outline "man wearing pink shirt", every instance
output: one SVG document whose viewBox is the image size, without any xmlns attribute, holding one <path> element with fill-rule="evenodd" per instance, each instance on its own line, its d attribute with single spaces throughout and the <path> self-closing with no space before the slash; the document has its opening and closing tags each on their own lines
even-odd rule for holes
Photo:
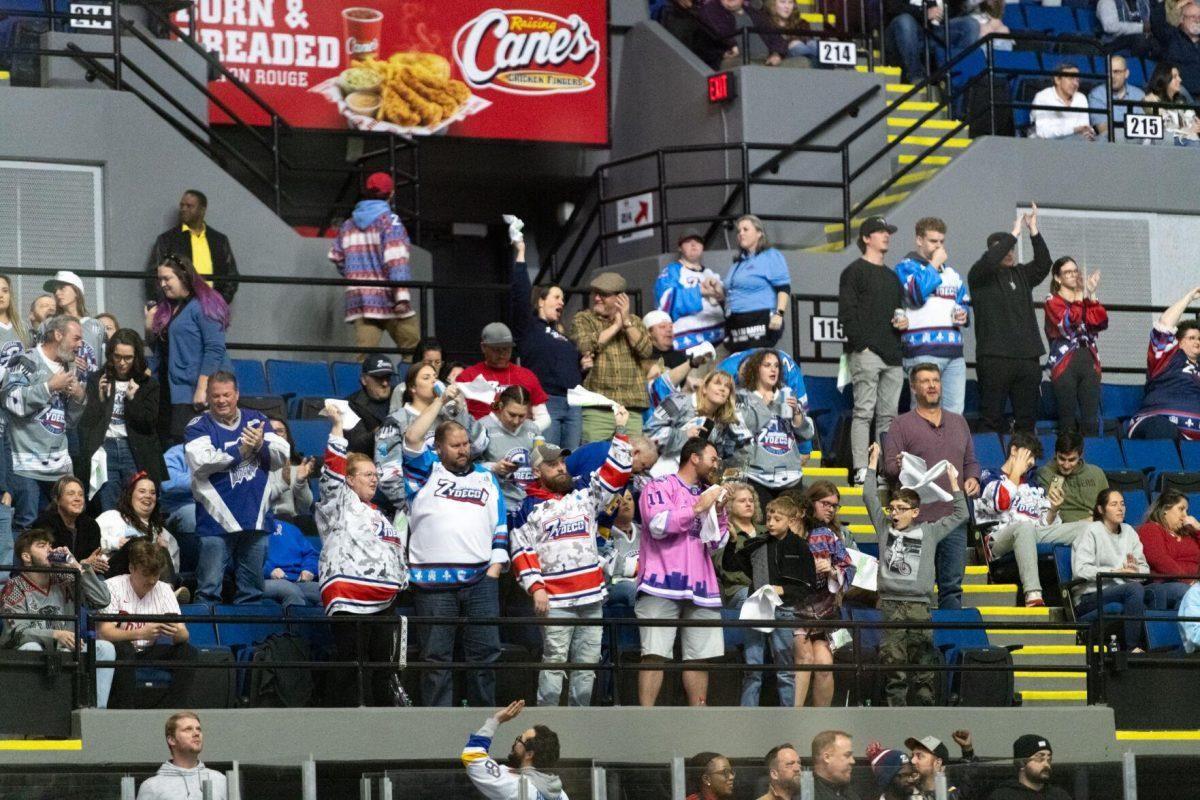
<svg viewBox="0 0 1200 800">
<path fill-rule="evenodd" d="M 635 614 L 640 619 L 720 620 L 721 603 L 720 588 L 710 554 L 723 546 L 729 535 L 723 488 L 714 484 L 720 462 L 715 448 L 704 438 L 694 437 L 682 447 L 679 472 L 649 482 L 643 490 L 639 502 L 644 527 L 639 558 L 639 580 Z M 721 627 L 685 627 L 682 634 L 683 660 L 697 662 L 722 656 L 725 648 Z M 676 628 L 644 626 L 640 631 L 643 663 L 662 663 L 672 658 Z M 706 670 L 683 671 L 683 682 L 689 705 L 705 705 L 708 682 Z M 664 673 L 660 670 L 639 671 L 639 704 L 653 707 L 661 687 Z M 716 527 L 702 532 L 705 520 L 715 506 Z"/>
</svg>

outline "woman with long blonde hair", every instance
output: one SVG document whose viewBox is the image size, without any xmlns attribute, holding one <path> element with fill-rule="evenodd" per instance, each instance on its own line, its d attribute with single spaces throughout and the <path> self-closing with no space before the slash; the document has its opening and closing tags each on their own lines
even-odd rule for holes
<svg viewBox="0 0 1200 800">
<path fill-rule="evenodd" d="M 712 443 L 722 459 L 727 459 L 750 442 L 750 436 L 737 415 L 733 378 L 726 373 L 715 371 L 707 376 L 696 392 L 677 392 L 668 396 L 657 407 L 643 432 L 658 444 L 661 464 L 663 459 L 677 459 L 685 443 L 691 438 L 702 436 Z"/>
</svg>

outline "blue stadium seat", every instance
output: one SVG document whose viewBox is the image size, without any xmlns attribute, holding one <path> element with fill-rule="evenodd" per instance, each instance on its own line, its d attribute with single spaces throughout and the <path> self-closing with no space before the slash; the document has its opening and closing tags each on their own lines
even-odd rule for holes
<svg viewBox="0 0 1200 800">
<path fill-rule="evenodd" d="M 1140 490 L 1121 492 L 1126 502 L 1126 513 L 1125 522 L 1136 528 L 1144 521 L 1149 507 L 1149 501 L 1146 494 Z"/>
<path fill-rule="evenodd" d="M 190 621 L 186 622 L 189 635 L 189 642 L 194 646 L 203 648 L 219 646 L 215 623 L 209 621 L 205 622 Z M 180 606 L 181 613 L 184 617 L 209 616 L 213 614 L 212 607 L 204 603 L 193 603 Z"/>
<path fill-rule="evenodd" d="M 1095 465 L 1106 471 L 1118 471 L 1126 468 L 1124 457 L 1117 439 L 1112 437 L 1086 437 L 1084 447 L 1084 456 L 1086 461 Z"/>
<path fill-rule="evenodd" d="M 874 627 L 864 627 L 859 630 L 861 651 L 865 654 L 876 654 L 882 641 L 883 632 L 882 628 Z M 868 608 L 854 605 L 851 609 L 851 619 L 860 623 L 881 622 L 882 618 L 881 612 L 876 608 Z"/>
<path fill-rule="evenodd" d="M 962 89 L 973 79 L 986 71 L 986 55 L 980 50 L 975 50 L 968 54 L 951 69 L 951 79 L 955 89 Z"/>
<path fill-rule="evenodd" d="M 1002 18 L 1003 23 L 1010 29 L 1014 31 L 1024 29 L 1027 27 L 1022 9 L 1025 5 L 1018 3 L 1006 3 Z"/>
<path fill-rule="evenodd" d="M 966 382 L 964 404 L 964 414 L 977 414 L 979 410 L 979 394 L 978 381 L 974 379 L 968 379 Z"/>
<path fill-rule="evenodd" d="M 332 397 L 335 393 L 328 364 L 323 362 L 294 361 L 270 359 L 266 363 L 266 371 L 271 393 L 291 398 L 296 397 Z"/>
<path fill-rule="evenodd" d="M 222 646 L 230 647 L 237 654 L 244 650 L 248 650 L 271 635 L 285 630 L 283 610 L 278 604 L 272 601 L 263 601 L 262 603 L 233 605 L 218 604 L 213 607 L 214 616 L 229 617 L 230 621 L 217 623 L 217 639 Z M 268 616 L 278 617 L 276 622 L 236 622 L 237 617 Z"/>
<path fill-rule="evenodd" d="M 1107 418 L 1127 419 L 1137 412 L 1140 407 L 1144 390 L 1142 385 L 1101 384 L 1101 407 L 1103 416 Z"/>
<path fill-rule="evenodd" d="M 1184 468 L 1188 470 L 1200 470 L 1200 441 L 1194 441 L 1182 440 L 1178 443 Z"/>
<path fill-rule="evenodd" d="M 1072 9 L 1074 14 L 1076 28 L 1082 35 L 1089 35 L 1098 32 L 1099 28 L 1098 23 L 1097 16 L 1094 10 L 1089 7 L 1077 6 Z"/>
<path fill-rule="evenodd" d="M 305 456 L 321 458 L 325 453 L 329 435 L 332 425 L 330 420 L 323 418 L 312 420 L 291 420 L 288 424 L 297 450 Z"/>
<path fill-rule="evenodd" d="M 723 627 L 724 643 L 726 654 L 744 645 L 745 628 L 734 626 Z M 722 608 L 721 615 L 723 620 L 738 620 L 740 612 L 738 610 Z"/>
<path fill-rule="evenodd" d="M 1154 652 L 1181 651 L 1183 645 L 1176 610 L 1148 610 L 1144 614 L 1148 618 L 1145 624 L 1147 651 Z M 1162 621 L 1150 621 L 1151 617 Z"/>
<path fill-rule="evenodd" d="M 1017 78 L 1032 72 L 1037 72 L 1043 68 L 1039 53 L 1028 51 L 994 51 L 994 62 L 996 71 L 1001 74 L 1008 73 L 1010 77 Z"/>
<path fill-rule="evenodd" d="M 265 371 L 262 362 L 257 359 L 231 359 L 233 371 L 238 381 L 238 392 L 243 395 L 265 395 L 270 394 Z"/>
<path fill-rule="evenodd" d="M 360 387 L 361 365 L 356 362 L 335 361 L 330 364 L 336 397 L 345 398 L 358 391 Z"/>
<path fill-rule="evenodd" d="M 1054 457 L 1055 449 L 1056 435 L 1043 433 L 1038 436 L 1039 441 L 1042 445 L 1043 459 L 1049 460 Z"/>
<path fill-rule="evenodd" d="M 1024 4 L 1023 8 L 1025 16 L 1026 28 L 1037 31 L 1043 31 L 1058 34 L 1078 33 L 1076 18 L 1071 8 Z"/>
<path fill-rule="evenodd" d="M 1128 439 L 1122 443 L 1126 464 L 1132 469 L 1138 469 L 1151 476 L 1162 471 L 1179 471 L 1184 468 L 1174 441 L 1165 439 Z"/>
<path fill-rule="evenodd" d="M 937 623 L 976 623 L 978 627 L 958 629 L 948 629 L 934 628 L 933 633 L 934 645 L 941 652 L 946 665 L 959 664 L 963 650 L 977 648 L 988 648 L 990 644 L 980 611 L 975 608 L 950 610 L 936 609 L 931 610 L 931 619 Z M 948 694 L 956 691 L 961 672 L 946 672 L 944 681 L 945 689 Z"/>
<path fill-rule="evenodd" d="M 971 435 L 976 458 L 983 468 L 992 468 L 997 469 L 1007 459 L 1007 455 L 1002 445 L 998 434 L 991 432 L 987 433 L 978 433 Z"/>
</svg>

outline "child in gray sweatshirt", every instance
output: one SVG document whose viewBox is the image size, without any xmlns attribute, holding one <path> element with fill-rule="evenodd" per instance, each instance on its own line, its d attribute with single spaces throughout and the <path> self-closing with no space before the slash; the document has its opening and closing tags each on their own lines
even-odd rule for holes
<svg viewBox="0 0 1200 800">
<path fill-rule="evenodd" d="M 920 497 L 913 489 L 898 488 L 890 492 L 888 514 L 881 508 L 876 481 L 880 447 L 873 443 L 868 454 L 869 461 L 863 489 L 864 502 L 876 533 L 879 547 L 878 604 L 884 621 L 930 622 L 929 608 L 934 596 L 936 547 L 938 543 L 966 520 L 968 515 L 965 497 L 958 484 L 958 473 L 951 466 L 949 474 L 955 510 L 948 516 L 933 522 L 916 525 L 920 510 Z M 880 653 L 882 663 L 905 664 L 936 664 L 938 660 L 931 629 L 896 629 L 884 630 Z M 935 673 L 931 671 L 914 672 L 910 678 L 902 670 L 887 675 L 885 689 L 889 706 L 907 706 L 910 684 L 920 705 L 932 705 L 935 700 Z"/>
</svg>

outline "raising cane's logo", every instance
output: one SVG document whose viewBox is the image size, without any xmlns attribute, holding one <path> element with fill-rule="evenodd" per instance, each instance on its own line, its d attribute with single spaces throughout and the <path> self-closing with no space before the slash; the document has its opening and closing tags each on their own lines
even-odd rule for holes
<svg viewBox="0 0 1200 800">
<path fill-rule="evenodd" d="M 595 87 L 594 75 L 600 64 L 600 48 L 587 23 L 574 13 L 566 18 L 540 11 L 489 9 L 459 29 L 453 40 L 454 59 L 459 66 L 466 84 L 474 88 L 487 88 L 517 94 L 542 94 L 583 92 Z"/>
</svg>

